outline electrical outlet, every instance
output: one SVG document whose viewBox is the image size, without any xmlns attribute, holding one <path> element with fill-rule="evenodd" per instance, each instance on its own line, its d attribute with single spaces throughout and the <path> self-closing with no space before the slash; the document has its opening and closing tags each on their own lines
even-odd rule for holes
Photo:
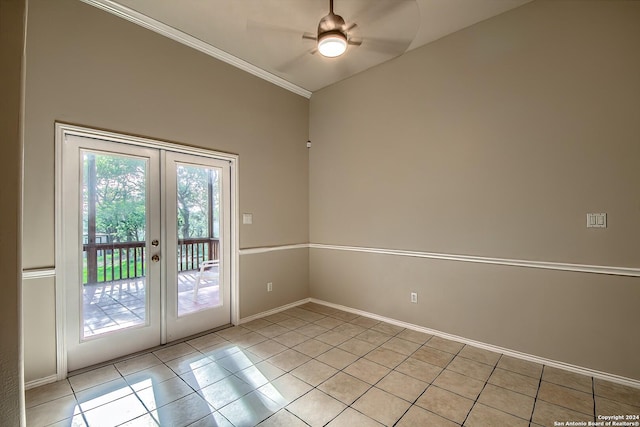
<svg viewBox="0 0 640 427">
<path fill-rule="evenodd" d="M 267 285 L 267 292 L 271 292 L 273 290 L 273 286 L 272 282 L 268 282 Z"/>
<path fill-rule="evenodd" d="M 411 292 L 410 297 L 410 302 L 413 303 L 417 303 L 418 301 L 418 296 L 417 292 Z"/>
</svg>

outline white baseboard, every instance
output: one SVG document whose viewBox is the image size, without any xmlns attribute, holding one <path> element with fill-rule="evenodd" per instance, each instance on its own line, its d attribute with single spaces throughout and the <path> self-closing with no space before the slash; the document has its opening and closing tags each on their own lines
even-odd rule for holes
<svg viewBox="0 0 640 427">
<path fill-rule="evenodd" d="M 312 298 L 307 298 L 288 304 L 260 313 L 240 319 L 239 321 L 239 325 L 261 318 L 292 308 L 296 307 L 303 304 L 310 302 Z"/>
<path fill-rule="evenodd" d="M 40 386 L 58 381 L 58 376 L 55 374 L 47 377 L 42 378 L 26 382 L 25 383 L 25 390 L 27 390 Z"/>
<path fill-rule="evenodd" d="M 512 357 L 529 361 L 593 377 L 636 388 L 640 388 L 640 380 L 638 380 L 574 365 L 545 358 L 477 341 L 436 330 L 400 321 L 349 307 L 320 300 L 313 298 L 309 298 L 311 302 L 370 318 L 413 330 L 437 336 L 491 351 L 504 354 Z"/>
</svg>

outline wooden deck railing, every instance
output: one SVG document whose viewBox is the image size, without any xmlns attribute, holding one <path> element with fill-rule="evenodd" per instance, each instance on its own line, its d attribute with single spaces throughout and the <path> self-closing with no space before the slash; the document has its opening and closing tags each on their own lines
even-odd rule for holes
<svg viewBox="0 0 640 427">
<path fill-rule="evenodd" d="M 90 283 L 107 282 L 116 280 L 137 278 L 145 276 L 145 266 L 146 260 L 145 256 L 146 242 L 125 242 L 84 244 L 83 248 L 86 265 L 83 284 Z M 187 239 L 179 239 L 177 253 L 178 271 L 196 270 L 203 261 L 211 259 L 219 259 L 219 239 L 213 238 L 191 238 Z M 92 259 L 96 262 L 87 262 Z"/>
<path fill-rule="evenodd" d="M 178 264 L 178 271 L 186 271 L 198 269 L 201 263 L 206 260 L 215 260 L 219 259 L 219 239 L 213 238 L 191 238 L 187 239 L 179 239 L 178 242 L 177 254 Z"/>
</svg>

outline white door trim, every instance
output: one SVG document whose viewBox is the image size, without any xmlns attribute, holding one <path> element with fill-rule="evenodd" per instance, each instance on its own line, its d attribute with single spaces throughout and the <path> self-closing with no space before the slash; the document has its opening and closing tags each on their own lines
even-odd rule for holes
<svg viewBox="0 0 640 427">
<path fill-rule="evenodd" d="M 238 169 L 239 155 L 193 147 L 157 140 L 56 122 L 55 127 L 55 268 L 56 275 L 55 286 L 56 321 L 56 375 L 59 380 L 66 378 L 67 374 L 66 321 L 66 304 L 63 286 L 65 282 L 63 265 L 64 261 L 62 239 L 64 228 L 61 215 L 63 202 L 62 195 L 62 185 L 63 177 L 61 167 L 62 163 L 63 143 L 67 135 L 72 135 L 91 138 L 102 139 L 127 144 L 224 160 L 228 161 L 230 165 L 230 177 L 231 217 L 232 221 L 230 241 L 231 247 L 231 258 L 230 262 L 231 276 L 231 321 L 234 325 L 239 323 L 239 236 L 238 214 L 239 209 Z"/>
</svg>

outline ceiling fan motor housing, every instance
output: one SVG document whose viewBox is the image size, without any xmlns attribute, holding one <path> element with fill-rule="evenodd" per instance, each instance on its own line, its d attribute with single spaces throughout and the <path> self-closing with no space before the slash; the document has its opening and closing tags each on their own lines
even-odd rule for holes
<svg viewBox="0 0 640 427">
<path fill-rule="evenodd" d="M 340 16 L 331 12 L 322 18 L 319 23 L 318 28 L 318 36 L 325 33 L 330 32 L 336 31 L 341 33 L 346 36 L 344 33 L 344 30 L 346 26 L 344 19 Z"/>
</svg>

